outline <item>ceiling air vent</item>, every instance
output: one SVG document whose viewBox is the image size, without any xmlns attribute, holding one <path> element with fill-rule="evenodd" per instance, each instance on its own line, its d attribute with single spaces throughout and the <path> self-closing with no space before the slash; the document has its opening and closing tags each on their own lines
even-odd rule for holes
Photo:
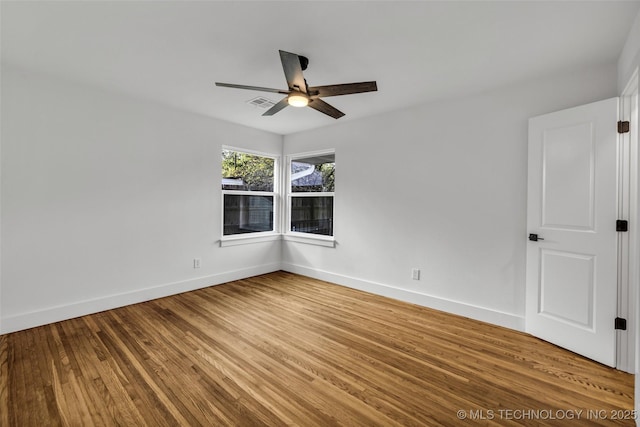
<svg viewBox="0 0 640 427">
<path fill-rule="evenodd" d="M 247 102 L 248 104 L 259 107 L 259 108 L 266 109 L 271 108 L 274 104 L 275 106 L 275 102 L 271 100 L 260 96 L 255 98 L 248 101 Z"/>
</svg>

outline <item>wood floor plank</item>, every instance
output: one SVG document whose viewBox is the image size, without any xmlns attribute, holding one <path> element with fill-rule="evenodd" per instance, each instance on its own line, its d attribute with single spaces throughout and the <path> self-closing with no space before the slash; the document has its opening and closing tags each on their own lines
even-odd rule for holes
<svg viewBox="0 0 640 427">
<path fill-rule="evenodd" d="M 9 392 L 8 388 L 9 366 L 9 360 L 8 339 L 6 335 L 0 335 L 0 426 L 9 426 Z"/>
<path fill-rule="evenodd" d="M 333 425 L 384 426 L 528 425 L 535 426 L 633 426 L 633 377 L 522 333 L 285 272 L 277 272 L 10 334 L 0 336 L 0 426 L 198 426 L 329 426 Z"/>
</svg>

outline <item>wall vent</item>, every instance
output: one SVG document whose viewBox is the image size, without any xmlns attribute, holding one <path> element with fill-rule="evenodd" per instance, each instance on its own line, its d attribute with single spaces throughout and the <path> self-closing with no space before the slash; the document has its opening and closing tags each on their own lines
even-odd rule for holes
<svg viewBox="0 0 640 427">
<path fill-rule="evenodd" d="M 264 109 L 267 109 L 272 107 L 275 103 L 275 102 L 271 100 L 261 96 L 260 96 L 247 101 L 248 104 Z"/>
</svg>

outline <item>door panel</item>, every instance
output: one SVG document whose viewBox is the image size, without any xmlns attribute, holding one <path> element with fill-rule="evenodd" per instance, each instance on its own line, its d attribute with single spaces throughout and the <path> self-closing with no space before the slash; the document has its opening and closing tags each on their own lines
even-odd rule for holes
<svg viewBox="0 0 640 427">
<path fill-rule="evenodd" d="M 593 230 L 595 190 L 594 185 L 594 164 L 595 152 L 593 127 L 591 123 L 582 123 L 577 125 L 545 130 L 542 141 L 543 194 L 541 200 L 543 204 L 542 211 L 542 226 L 555 228 Z"/>
<path fill-rule="evenodd" d="M 618 98 L 606 100 L 533 118 L 529 122 L 528 214 L 527 223 L 528 233 L 537 233 L 541 239 L 527 243 L 526 323 L 526 332 L 610 366 L 615 366 L 615 334 L 614 323 L 617 305 L 617 235 L 615 230 L 617 187 L 616 175 Z"/>
<path fill-rule="evenodd" d="M 540 302 L 539 313 L 552 319 L 570 324 L 574 326 L 593 331 L 594 307 L 593 301 L 594 279 L 593 275 L 594 269 L 594 256 L 542 249 L 541 253 Z M 568 300 L 573 302 L 568 304 Z"/>
</svg>

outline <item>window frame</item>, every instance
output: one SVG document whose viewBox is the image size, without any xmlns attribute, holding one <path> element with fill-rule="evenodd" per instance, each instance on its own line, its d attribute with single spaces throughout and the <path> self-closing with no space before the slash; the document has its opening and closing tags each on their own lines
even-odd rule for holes
<svg viewBox="0 0 640 427">
<path fill-rule="evenodd" d="M 273 191 L 225 190 L 220 182 L 221 195 L 220 242 L 221 247 L 278 240 L 281 238 L 281 155 L 232 146 L 222 145 L 220 153 L 225 150 L 230 151 L 273 159 L 274 163 L 273 184 Z M 269 196 L 273 198 L 273 229 L 271 230 L 227 235 L 224 234 L 225 195 Z M 220 163 L 220 171 L 222 171 L 222 163 Z"/>
<path fill-rule="evenodd" d="M 336 149 L 328 149 L 309 152 L 304 152 L 291 154 L 286 157 L 286 179 L 284 179 L 284 191 L 286 203 L 286 215 L 284 215 L 282 227 L 284 240 L 312 244 L 329 247 L 335 247 L 335 227 L 332 236 L 295 231 L 291 230 L 292 198 L 313 197 L 332 197 L 333 213 L 332 221 L 335 226 L 336 209 L 335 186 L 333 192 L 292 192 L 291 185 L 291 162 L 309 157 L 333 154 L 335 162 Z"/>
</svg>

